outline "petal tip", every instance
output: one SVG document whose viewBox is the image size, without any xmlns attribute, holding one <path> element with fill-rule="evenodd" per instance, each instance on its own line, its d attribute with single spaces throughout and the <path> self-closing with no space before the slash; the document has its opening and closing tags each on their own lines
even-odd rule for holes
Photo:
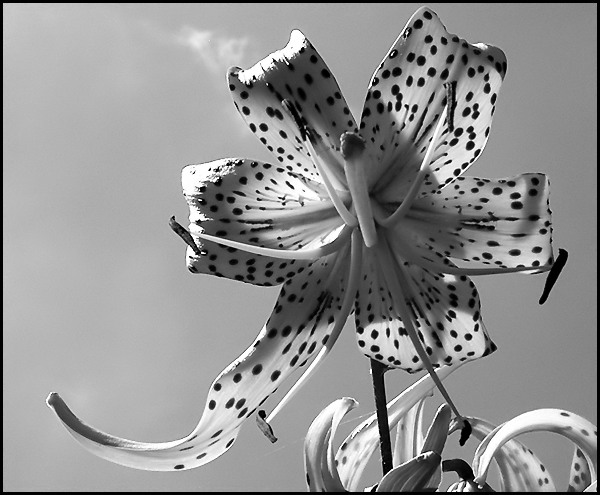
<svg viewBox="0 0 600 495">
<path fill-rule="evenodd" d="M 233 77 L 237 77 L 238 73 L 243 70 L 241 67 L 237 66 L 230 66 L 227 70 L 227 75 L 228 79 L 231 79 Z"/>
<path fill-rule="evenodd" d="M 301 43 L 305 41 L 306 39 L 305 35 L 298 29 L 293 29 L 290 34 L 290 43 Z"/>
</svg>

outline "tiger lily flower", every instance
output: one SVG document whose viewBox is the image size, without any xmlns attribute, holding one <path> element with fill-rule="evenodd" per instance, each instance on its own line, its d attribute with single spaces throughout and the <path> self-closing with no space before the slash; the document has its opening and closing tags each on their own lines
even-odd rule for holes
<svg viewBox="0 0 600 495">
<path fill-rule="evenodd" d="M 390 429 L 396 427 L 397 434 L 394 452 L 394 468 L 384 476 L 374 489 L 364 490 L 381 492 L 400 491 L 436 491 L 441 480 L 441 457 L 449 429 L 451 414 L 449 406 L 445 404 L 440 407 L 426 435 L 422 434 L 423 403 L 436 386 L 430 375 L 426 375 L 393 400 L 388 403 Z M 306 481 L 309 491 L 359 491 L 361 478 L 365 467 L 379 443 L 376 413 L 371 416 L 352 431 L 335 452 L 333 445 L 334 436 L 343 417 L 358 404 L 354 399 L 345 397 L 332 403 L 322 411 L 312 423 L 306 436 L 304 445 Z M 444 378 L 458 367 L 445 366 L 438 371 L 439 378 Z"/>
<path fill-rule="evenodd" d="M 181 184 L 191 211 L 189 233 L 173 221 L 172 226 L 188 241 L 187 260 L 189 270 L 263 286 L 282 285 L 273 313 L 251 346 L 217 376 L 210 389 L 200 422 L 187 438 L 162 444 L 149 444 L 120 439 L 81 424 L 56 394 L 48 400 L 72 434 L 95 453 L 114 462 L 141 469 L 178 470 L 194 468 L 215 459 L 231 447 L 243 422 L 257 413 L 264 428 L 328 354 L 353 311 L 359 348 L 364 355 L 390 367 L 415 372 L 425 369 L 435 378 L 434 368 L 477 359 L 496 350 L 481 319 L 479 296 L 470 275 L 548 271 L 553 263 L 547 177 L 534 173 L 501 180 L 463 176 L 482 153 L 488 138 L 498 93 L 507 68 L 502 50 L 482 43 L 471 44 L 447 31 L 434 12 L 423 7 L 413 15 L 371 78 L 359 125 L 355 121 L 332 73 L 310 42 L 295 29 L 287 45 L 246 70 L 229 69 L 229 88 L 238 111 L 275 159 L 273 163 L 233 157 L 184 168 Z M 267 418 L 259 408 L 285 379 L 310 362 L 303 375 Z"/>
<path fill-rule="evenodd" d="M 543 464 L 533 451 L 514 438 L 520 434 L 541 431 L 554 432 L 569 439 L 576 445 L 571 465 L 570 479 L 566 492 L 596 491 L 597 473 L 597 429 L 590 421 L 576 414 L 559 409 L 548 408 L 530 411 L 522 414 L 497 427 L 479 418 L 467 418 L 473 429 L 472 435 L 481 441 L 475 452 L 471 469 L 466 469 L 467 474 L 461 473 L 461 481 L 450 486 L 449 491 L 485 491 L 487 475 L 492 459 L 496 461 L 500 474 L 499 480 L 500 484 L 499 491 L 512 492 L 526 492 L 537 491 L 554 492 L 558 491 L 552 477 Z"/>
</svg>

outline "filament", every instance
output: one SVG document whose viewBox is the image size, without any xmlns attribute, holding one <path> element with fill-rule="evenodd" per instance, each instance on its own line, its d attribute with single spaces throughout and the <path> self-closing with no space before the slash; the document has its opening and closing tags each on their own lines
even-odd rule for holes
<svg viewBox="0 0 600 495">
<path fill-rule="evenodd" d="M 379 220 L 380 225 L 384 227 L 389 227 L 395 225 L 409 210 L 425 178 L 430 173 L 429 165 L 431 160 L 431 156 L 437 144 L 439 136 L 441 135 L 443 126 L 448 110 L 448 102 L 442 112 L 439 118 L 430 143 L 417 175 L 405 197 L 399 207 L 389 217 Z"/>
<path fill-rule="evenodd" d="M 273 419 L 305 383 L 327 356 L 336 342 L 352 310 L 352 303 L 354 302 L 361 272 L 362 262 L 362 241 L 360 231 L 354 229 L 352 233 L 351 242 L 351 256 L 349 273 L 348 278 L 348 284 L 344 293 L 343 299 L 340 311 L 327 341 L 314 360 L 299 379 L 286 394 L 283 398 L 272 411 L 266 419 L 267 423 Z"/>
</svg>

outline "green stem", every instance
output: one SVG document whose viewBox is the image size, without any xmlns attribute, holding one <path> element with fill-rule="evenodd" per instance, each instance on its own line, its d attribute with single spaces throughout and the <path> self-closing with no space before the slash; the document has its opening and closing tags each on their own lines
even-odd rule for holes
<svg viewBox="0 0 600 495">
<path fill-rule="evenodd" d="M 380 440 L 380 448 L 381 454 L 383 475 L 385 476 L 393 467 L 390 433 L 388 419 L 386 394 L 385 389 L 384 374 L 389 368 L 380 362 L 370 359 L 371 371 L 373 384 L 378 425 Z"/>
</svg>

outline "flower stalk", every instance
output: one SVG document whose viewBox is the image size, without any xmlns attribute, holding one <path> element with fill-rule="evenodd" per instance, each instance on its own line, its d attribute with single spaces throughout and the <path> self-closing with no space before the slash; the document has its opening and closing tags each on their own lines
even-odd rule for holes
<svg viewBox="0 0 600 495">
<path fill-rule="evenodd" d="M 392 451 L 390 433 L 387 410 L 387 401 L 386 396 L 384 374 L 389 368 L 376 360 L 370 359 L 371 371 L 374 393 L 380 441 L 380 446 L 383 477 L 393 468 Z"/>
</svg>

